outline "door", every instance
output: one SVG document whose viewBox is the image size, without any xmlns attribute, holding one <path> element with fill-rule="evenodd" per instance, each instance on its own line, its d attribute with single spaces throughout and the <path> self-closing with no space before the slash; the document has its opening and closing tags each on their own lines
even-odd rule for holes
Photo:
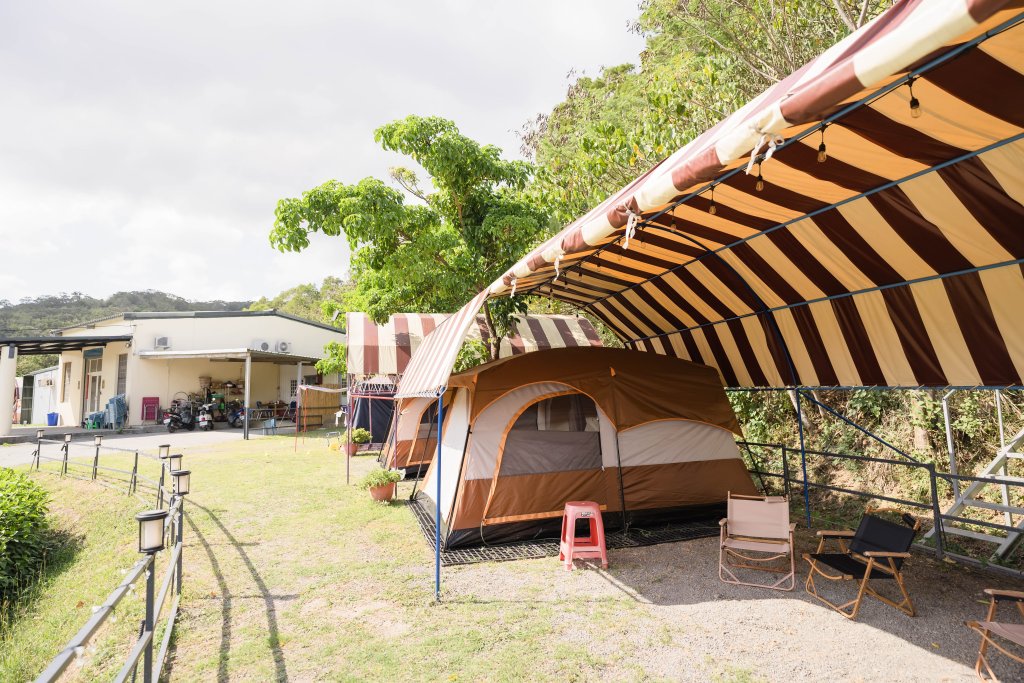
<svg viewBox="0 0 1024 683">
<path fill-rule="evenodd" d="M 101 407 L 102 382 L 101 378 L 102 372 L 102 357 L 91 357 L 86 359 L 86 380 L 85 384 L 86 390 L 85 398 L 86 406 L 86 412 L 91 413 L 99 411 Z"/>
<path fill-rule="evenodd" d="M 34 391 L 34 385 L 35 377 L 31 375 L 22 378 L 23 383 L 21 397 L 22 397 L 20 423 L 27 424 L 32 422 L 33 403 Z"/>
</svg>

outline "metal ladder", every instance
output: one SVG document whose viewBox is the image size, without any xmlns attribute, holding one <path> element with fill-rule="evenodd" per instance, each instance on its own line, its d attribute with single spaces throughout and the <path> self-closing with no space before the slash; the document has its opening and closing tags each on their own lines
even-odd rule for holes
<svg viewBox="0 0 1024 683">
<path fill-rule="evenodd" d="M 969 508 L 978 508 L 998 511 L 1003 513 L 1003 524 L 1017 528 L 1022 531 L 1008 532 L 1005 536 L 997 535 L 1001 530 L 989 529 L 987 533 L 963 529 L 943 524 L 943 533 L 956 535 L 998 544 L 993 554 L 993 559 L 1004 559 L 1024 534 L 1024 507 L 1017 505 L 1011 505 L 1009 490 L 1006 484 L 1000 485 L 1002 499 L 999 504 L 980 499 L 981 492 L 992 483 L 981 481 L 973 481 L 956 496 L 955 501 L 944 514 L 952 516 L 962 516 L 963 512 Z M 1011 460 L 1023 460 L 1024 455 L 1021 451 L 1024 446 L 1024 428 L 999 450 L 995 457 L 977 477 L 984 479 L 993 479 L 1024 483 L 1024 477 L 1015 477 L 1007 476 L 1007 463 Z M 935 529 L 931 529 L 925 536 L 926 540 L 934 535 Z M 1015 524 L 1014 516 L 1018 518 Z"/>
</svg>

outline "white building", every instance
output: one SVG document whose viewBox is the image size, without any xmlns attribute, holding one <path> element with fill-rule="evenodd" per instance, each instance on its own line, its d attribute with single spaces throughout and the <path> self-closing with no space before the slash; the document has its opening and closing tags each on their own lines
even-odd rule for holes
<svg viewBox="0 0 1024 683">
<path fill-rule="evenodd" d="M 342 330 L 273 310 L 236 312 L 205 311 L 184 312 L 126 313 L 80 324 L 56 331 L 57 336 L 0 340 L 0 375 L 0 396 L 4 396 L 5 377 L 13 378 L 12 365 L 18 353 L 60 353 L 55 389 L 56 400 L 53 412 L 59 412 L 61 425 L 79 426 L 90 412 L 103 411 L 109 399 L 118 394 L 126 395 L 129 425 L 152 423 L 161 417 L 152 407 L 167 407 L 178 393 L 198 393 L 206 378 L 216 387 L 227 385 L 226 398 L 242 400 L 248 395 L 248 404 L 295 401 L 295 387 L 302 378 L 308 383 L 320 383 L 313 364 L 324 356 L 324 346 L 329 342 L 345 342 Z M 0 405 L 0 435 L 6 434 L 2 418 L 4 407 Z M 327 378 L 326 383 L 337 383 L 337 378 Z M 250 376 L 246 385 L 246 368 Z"/>
</svg>

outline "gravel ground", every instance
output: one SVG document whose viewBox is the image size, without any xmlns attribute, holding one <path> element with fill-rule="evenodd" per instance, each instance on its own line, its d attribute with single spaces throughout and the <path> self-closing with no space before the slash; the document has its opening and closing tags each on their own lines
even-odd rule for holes
<svg viewBox="0 0 1024 683">
<path fill-rule="evenodd" d="M 918 616 L 912 618 L 867 596 L 856 621 L 846 619 L 803 592 L 807 563 L 798 560 L 798 586 L 790 593 L 722 584 L 717 577 L 717 538 L 612 551 L 607 572 L 579 561 L 574 572 L 563 572 L 554 558 L 451 568 L 444 576 L 446 601 L 590 601 L 590 618 L 569 623 L 551 637 L 588 649 L 595 656 L 616 661 L 615 653 L 630 652 L 602 677 L 611 680 L 654 677 L 671 680 L 868 681 L 973 681 L 978 639 L 962 622 L 984 617 L 987 602 L 981 592 L 984 587 L 1022 588 L 1006 578 L 917 555 L 905 566 L 905 579 Z M 610 599 L 625 595 L 635 601 L 636 610 L 607 609 Z M 1003 680 L 1024 680 L 1024 669 L 1003 665 Z M 844 601 L 854 596 L 849 583 L 826 593 Z M 811 551 L 815 540 L 809 534 L 797 540 L 801 552 Z"/>
</svg>

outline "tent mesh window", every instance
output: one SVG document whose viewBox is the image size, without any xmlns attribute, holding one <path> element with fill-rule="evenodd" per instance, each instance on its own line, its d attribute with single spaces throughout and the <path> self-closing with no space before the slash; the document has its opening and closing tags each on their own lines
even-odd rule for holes
<svg viewBox="0 0 1024 683">
<path fill-rule="evenodd" d="M 530 405 L 517 419 L 510 429 L 505 442 L 499 476 L 510 476 L 584 470 L 601 469 L 602 463 L 597 407 L 589 397 L 579 394 L 569 394 L 545 399 Z"/>
</svg>

